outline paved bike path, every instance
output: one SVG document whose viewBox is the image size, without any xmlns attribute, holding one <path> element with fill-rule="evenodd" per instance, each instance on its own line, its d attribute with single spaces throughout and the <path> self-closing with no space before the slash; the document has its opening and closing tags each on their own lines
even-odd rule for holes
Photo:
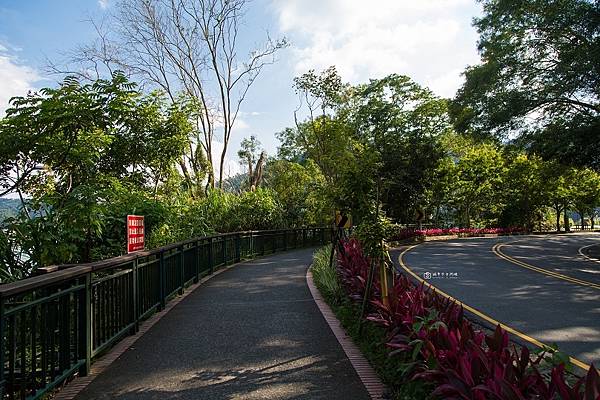
<svg viewBox="0 0 600 400">
<path fill-rule="evenodd" d="M 121 400 L 172 399 L 369 399 L 367 392 L 314 302 L 305 281 L 306 268 L 311 261 L 313 249 L 278 254 L 247 262 L 228 270 L 208 281 L 187 297 L 159 321 L 128 350 L 93 381 L 76 399 L 117 399 Z"/>
</svg>

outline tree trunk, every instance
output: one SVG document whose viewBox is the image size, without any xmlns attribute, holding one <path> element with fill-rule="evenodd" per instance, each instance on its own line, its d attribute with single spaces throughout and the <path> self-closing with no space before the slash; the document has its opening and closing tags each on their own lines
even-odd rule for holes
<svg viewBox="0 0 600 400">
<path fill-rule="evenodd" d="M 560 233 L 561 229 L 560 224 L 560 208 L 555 208 L 556 214 L 556 229 L 557 233 Z"/>
<path fill-rule="evenodd" d="M 564 220 L 565 232 L 570 232 L 570 226 L 569 222 L 568 211 L 566 207 L 564 209 Z"/>
<path fill-rule="evenodd" d="M 257 162 L 252 178 L 251 186 L 251 190 L 255 190 L 259 185 L 261 183 L 263 172 L 263 167 L 265 159 L 265 152 L 261 152 L 261 154 Z"/>
<path fill-rule="evenodd" d="M 253 183 L 253 174 L 254 176 L 253 167 L 253 163 L 251 157 L 248 157 L 247 161 L 248 163 L 248 182 L 251 187 Z"/>
<path fill-rule="evenodd" d="M 182 158 L 179 162 L 184 178 L 187 183 L 189 192 L 192 198 L 195 198 L 194 192 L 195 188 L 194 189 L 194 184 L 191 178 L 188 170 L 184 160 Z"/>
<path fill-rule="evenodd" d="M 580 217 L 580 230 L 583 231 L 585 230 L 584 225 L 584 213 L 582 211 L 578 211 L 578 213 Z"/>
<path fill-rule="evenodd" d="M 219 180 L 218 185 L 219 189 L 222 189 L 223 187 L 224 165 L 226 154 L 226 147 L 224 147 L 224 149 L 221 155 L 220 159 L 220 163 Z"/>
<path fill-rule="evenodd" d="M 207 196 L 210 190 L 215 188 L 214 174 L 213 171 L 212 167 L 210 167 L 210 171 L 208 173 L 207 181 L 205 189 L 205 193 Z"/>
</svg>

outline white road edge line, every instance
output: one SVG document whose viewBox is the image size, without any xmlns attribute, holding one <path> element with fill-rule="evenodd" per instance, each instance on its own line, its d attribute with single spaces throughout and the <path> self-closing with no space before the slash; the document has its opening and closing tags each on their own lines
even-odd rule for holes
<svg viewBox="0 0 600 400">
<path fill-rule="evenodd" d="M 578 250 L 579 255 L 588 260 L 591 261 L 595 262 L 600 263 L 600 259 L 599 259 L 585 255 L 583 252 L 584 249 L 594 246 L 600 246 L 600 244 L 596 243 L 594 244 L 588 245 L 580 247 Z"/>
</svg>

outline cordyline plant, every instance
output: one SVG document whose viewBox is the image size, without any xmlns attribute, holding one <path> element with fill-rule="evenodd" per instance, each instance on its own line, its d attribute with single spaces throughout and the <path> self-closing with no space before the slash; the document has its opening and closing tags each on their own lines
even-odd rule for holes
<svg viewBox="0 0 600 400">
<path fill-rule="evenodd" d="M 470 236 L 475 236 L 487 234 L 508 235 L 524 233 L 524 229 L 519 227 L 499 228 L 460 228 L 454 227 L 452 228 L 437 228 L 423 229 L 421 230 L 413 228 L 398 228 L 390 230 L 391 234 L 387 237 L 391 241 L 400 241 L 413 238 L 439 236 L 451 235 Z"/>
<path fill-rule="evenodd" d="M 586 376 L 570 384 L 565 376 L 565 364 L 552 367 L 549 382 L 540 372 L 539 367 L 544 358 L 544 353 L 534 357 L 526 347 L 518 348 L 510 343 L 508 333 L 498 325 L 492 335 L 477 329 L 465 318 L 462 306 L 421 285 L 415 285 L 402 274 L 395 282 L 390 292 L 389 306 L 385 306 L 381 301 L 375 285 L 370 297 L 371 309 L 367 319 L 385 328 L 389 338 L 387 346 L 391 348 L 390 356 L 403 356 L 406 361 L 404 375 L 406 379 L 421 379 L 432 383 L 436 386 L 431 396 L 446 399 L 481 400 L 490 399 L 505 400 L 553 399 L 572 400 L 600 400 L 600 377 L 592 364 Z M 360 244 L 355 238 L 344 243 L 344 251 L 338 255 L 338 276 L 348 296 L 357 301 L 363 298 L 365 290 L 370 261 L 364 254 Z"/>
</svg>

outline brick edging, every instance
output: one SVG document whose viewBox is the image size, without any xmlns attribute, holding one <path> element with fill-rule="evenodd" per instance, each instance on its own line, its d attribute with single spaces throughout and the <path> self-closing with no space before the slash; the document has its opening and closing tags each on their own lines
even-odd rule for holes
<svg viewBox="0 0 600 400">
<path fill-rule="evenodd" d="M 204 283 L 209 280 L 232 268 L 242 263 L 237 263 L 218 270 L 212 274 L 200 279 L 198 283 L 191 285 L 185 290 L 184 294 L 178 296 L 165 305 L 164 309 L 154 314 L 140 325 L 138 332 L 134 335 L 128 336 L 118 342 L 105 354 L 92 364 L 89 374 L 83 378 L 77 376 L 52 397 L 53 400 L 71 400 L 90 384 L 93 380 L 122 355 L 141 337 L 153 326 L 173 308 Z"/>
<path fill-rule="evenodd" d="M 339 321 L 316 287 L 313 280 L 311 269 L 309 268 L 306 274 L 306 281 L 314 300 L 323 316 L 345 353 L 370 396 L 372 400 L 382 400 L 386 398 L 387 388 L 381 381 L 368 361 L 347 334 Z"/>
</svg>

